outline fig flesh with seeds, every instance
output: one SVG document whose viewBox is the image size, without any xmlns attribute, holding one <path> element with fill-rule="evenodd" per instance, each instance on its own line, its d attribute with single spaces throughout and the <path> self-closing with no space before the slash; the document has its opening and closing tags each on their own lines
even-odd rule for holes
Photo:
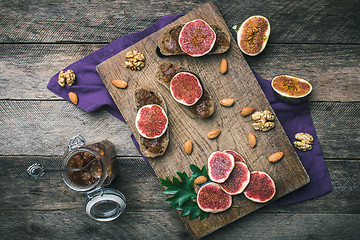
<svg viewBox="0 0 360 240">
<path fill-rule="evenodd" d="M 255 172 L 251 172 L 250 179 L 250 181 L 247 187 L 245 188 L 244 193 L 245 197 L 252 201 L 260 203 L 264 203 L 270 201 L 274 196 L 276 192 L 276 189 L 274 181 L 272 179 L 267 173 L 259 171 L 253 171 Z"/>
<path fill-rule="evenodd" d="M 312 92 L 312 85 L 307 81 L 303 79 L 287 75 L 276 76 L 271 82 L 271 85 L 273 90 L 278 98 L 282 101 L 293 104 L 298 104 L 307 101 L 311 92 Z"/>
<path fill-rule="evenodd" d="M 179 36 L 179 44 L 182 51 L 189 55 L 193 57 L 199 57 L 204 55 L 210 52 L 214 46 L 216 39 L 216 34 L 214 30 L 204 21 L 200 19 L 196 19 L 185 24 L 181 30 Z"/>
<path fill-rule="evenodd" d="M 232 150 L 226 150 L 223 152 L 230 154 L 234 157 L 235 162 L 242 162 L 246 163 L 245 159 L 238 153 Z"/>
<path fill-rule="evenodd" d="M 171 80 L 170 85 L 170 90 L 171 94 L 176 101 L 182 104 L 187 106 L 191 106 L 198 102 L 198 100 L 202 97 L 203 93 L 203 89 L 201 85 L 200 80 L 196 75 L 190 72 L 183 71 L 176 74 L 175 74 Z"/>
<path fill-rule="evenodd" d="M 197 203 L 200 209 L 206 212 L 216 213 L 225 211 L 226 210 L 231 207 L 232 201 L 232 196 L 223 191 L 219 185 L 219 184 L 213 182 L 209 182 L 209 183 L 204 184 L 199 190 L 197 194 Z"/>
<path fill-rule="evenodd" d="M 218 151 L 217 152 L 213 152 L 208 159 L 208 173 L 209 177 L 213 182 L 222 183 L 226 181 L 230 175 L 233 169 L 234 169 L 235 163 L 234 157 L 230 154 Z"/>
<path fill-rule="evenodd" d="M 153 139 L 161 137 L 166 131 L 168 124 L 168 119 L 165 111 L 161 106 L 154 104 L 149 104 L 151 105 L 146 105 L 140 108 L 137 113 L 136 120 L 136 127 L 141 136 L 145 137 L 143 138 Z"/>
<path fill-rule="evenodd" d="M 235 166 L 231 173 L 229 177 L 225 182 L 220 184 L 220 187 L 227 193 L 231 195 L 236 195 L 242 193 L 250 181 L 250 172 L 247 166 L 244 162 L 235 162 Z"/>
<path fill-rule="evenodd" d="M 252 16 L 245 20 L 240 27 L 237 33 L 237 41 L 240 48 L 242 52 L 250 56 L 255 56 L 263 51 L 267 43 L 268 39 L 270 35 L 270 24 L 267 18 L 258 15 L 256 16 Z"/>
</svg>

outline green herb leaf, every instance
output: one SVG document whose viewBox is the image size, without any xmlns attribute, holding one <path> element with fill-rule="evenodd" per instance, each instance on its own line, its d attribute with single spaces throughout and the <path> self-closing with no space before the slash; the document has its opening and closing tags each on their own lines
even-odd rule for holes
<svg viewBox="0 0 360 240">
<path fill-rule="evenodd" d="M 165 200 L 166 202 L 170 203 L 170 207 L 175 209 L 181 211 L 180 216 L 189 216 L 190 220 L 194 219 L 200 215 L 200 220 L 209 217 L 210 214 L 203 211 L 197 206 L 196 199 L 197 195 L 193 187 L 193 183 L 194 179 L 191 174 L 190 178 L 185 172 L 177 172 L 178 177 L 173 176 L 172 180 L 168 177 L 164 178 L 159 178 L 162 186 L 166 187 L 166 190 L 162 193 L 172 196 Z M 207 176 L 205 165 L 201 170 L 197 167 L 195 165 L 191 165 L 191 170 L 197 174 L 204 176 L 204 172 Z"/>
<path fill-rule="evenodd" d="M 210 216 L 210 213 L 202 211 L 198 206 L 196 202 L 192 201 L 187 201 L 182 207 L 182 212 L 180 215 L 180 216 L 184 216 L 189 215 L 189 220 L 195 219 L 196 217 L 200 216 L 200 220 L 207 218 Z"/>
<path fill-rule="evenodd" d="M 193 173 L 192 175 L 191 173 L 191 177 L 194 179 L 195 179 L 200 176 L 204 176 L 208 178 L 206 179 L 209 179 L 206 167 L 205 165 L 201 168 L 203 169 L 198 168 L 196 165 L 192 164 L 190 164 L 190 168 Z"/>
<path fill-rule="evenodd" d="M 193 187 L 192 182 L 193 184 L 193 179 L 188 177 L 186 173 L 177 172 L 179 179 L 174 176 L 172 182 L 171 181 L 167 176 L 165 180 L 160 178 L 161 183 L 160 184 L 168 188 L 162 193 L 170 195 L 174 195 L 172 197 L 167 199 L 166 202 L 168 202 L 172 204 L 173 205 L 178 205 L 180 208 L 186 201 L 197 198 L 196 197 L 196 193 Z"/>
</svg>

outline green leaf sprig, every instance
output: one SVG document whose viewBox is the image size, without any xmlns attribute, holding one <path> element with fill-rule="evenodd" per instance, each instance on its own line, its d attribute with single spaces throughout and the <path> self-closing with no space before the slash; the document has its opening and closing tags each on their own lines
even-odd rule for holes
<svg viewBox="0 0 360 240">
<path fill-rule="evenodd" d="M 194 219 L 200 215 L 200 220 L 210 217 L 210 213 L 202 211 L 197 205 L 196 200 L 197 195 L 193 186 L 194 179 L 195 179 L 199 176 L 205 176 L 208 178 L 206 167 L 205 165 L 201 170 L 196 165 L 192 164 L 189 166 L 193 173 L 189 176 L 184 172 L 177 172 L 178 178 L 175 176 L 173 176 L 172 180 L 168 177 L 164 178 L 159 178 L 161 185 L 167 188 L 163 193 L 172 196 L 165 200 L 166 202 L 170 203 L 170 207 L 175 209 L 181 211 L 180 216 L 189 216 L 190 220 Z"/>
</svg>

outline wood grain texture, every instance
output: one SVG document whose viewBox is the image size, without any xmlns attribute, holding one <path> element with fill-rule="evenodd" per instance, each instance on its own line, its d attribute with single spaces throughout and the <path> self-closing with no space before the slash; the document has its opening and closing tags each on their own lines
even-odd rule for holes
<svg viewBox="0 0 360 240">
<path fill-rule="evenodd" d="M 90 113 L 86 113 L 67 101 L 10 101 L 2 100 L 0 103 L 0 119 L 3 127 L 0 131 L 0 139 L 2 139 L 2 148 L 0 148 L 0 155 L 37 155 L 41 156 L 54 155 L 62 155 L 70 138 L 80 133 L 90 140 L 99 141 L 107 138 L 115 144 L 116 150 L 118 156 L 140 156 L 140 155 L 130 139 L 131 133 L 128 126 L 103 110 Z M 312 118 L 315 126 L 324 157 L 327 159 L 360 159 L 360 150 L 358 141 L 360 129 L 359 118 L 360 102 L 343 103 L 339 102 L 312 102 L 310 106 Z M 48 128 L 44 128 L 44 126 L 52 126 Z M 97 124 L 100 120 L 101 124 Z"/>
<path fill-rule="evenodd" d="M 86 1 L 88 2 L 66 0 L 57 2 L 51 0 L 31 1 L 19 0 L 15 1 L 0 1 L 0 42 L 12 43 L 17 42 L 50 42 L 54 43 L 69 42 L 109 42 L 126 34 L 143 30 L 165 14 L 184 14 L 200 6 L 207 1 L 199 0 L 194 1 L 160 0 L 149 1 L 141 0 L 135 2 L 126 0 L 116 0 L 109 2 Z M 219 9 L 229 28 L 237 24 L 238 26 L 249 16 L 261 14 L 267 17 L 270 21 L 272 32 L 268 43 L 341 43 L 358 44 L 360 41 L 357 37 L 360 33 L 359 25 L 360 19 L 358 12 L 360 7 L 358 1 L 329 1 L 325 0 L 285 1 L 260 1 L 246 0 L 238 1 L 215 0 L 215 4 Z"/>
<path fill-rule="evenodd" d="M 95 142 L 107 139 L 116 144 L 115 149 L 118 155 L 129 156 L 140 156 L 138 152 L 131 140 L 131 134 L 126 124 L 104 111 L 95 112 L 90 114 L 78 108 L 74 105 L 68 102 L 36 101 L 21 101 L 17 102 L 11 101 L 1 101 L 0 107 L 2 127 L 0 132 L 2 139 L 1 155 L 62 155 L 67 147 L 70 139 L 79 134 L 83 135 L 87 141 Z"/>
<path fill-rule="evenodd" d="M 360 74 L 360 56 L 355 53 L 360 52 L 360 45 L 332 45 L 310 44 L 268 44 L 265 50 L 261 54 L 256 57 L 249 57 L 245 56 L 245 58 L 251 68 L 264 78 L 270 80 L 278 75 L 287 74 L 304 78 L 311 82 L 314 88 L 310 101 L 360 101 L 360 83 L 357 79 Z M 47 89 L 46 87 L 50 78 L 60 70 L 104 46 L 103 44 L 6 44 L 0 46 L 0 66 L 2 70 L 0 77 L 0 99 L 28 99 L 57 100 L 62 99 Z M 229 62 L 229 69 L 231 69 L 233 63 Z M 334 90 L 329 92 L 329 88 Z"/>
<path fill-rule="evenodd" d="M 165 196 L 153 171 L 140 156 L 130 140 L 131 133 L 128 127 L 104 111 L 85 113 L 46 89 L 50 77 L 63 68 L 98 49 L 118 37 L 145 29 L 162 16 L 168 14 L 184 14 L 206 2 L 202 0 L 189 1 L 175 0 L 130 1 L 126 0 L 96 1 L 15 0 L 11 1 L 0 1 L 0 124 L 0 182 L 0 231 L 6 239 L 191 239 L 177 213 L 164 202 Z M 358 239 L 360 218 L 359 165 L 360 156 L 359 137 L 360 101 L 358 77 L 360 73 L 359 63 L 360 3 L 355 0 L 332 1 L 324 0 L 284 1 L 258 0 L 214 0 L 228 27 L 238 25 L 250 15 L 262 14 L 270 20 L 272 30 L 269 42 L 263 53 L 256 57 L 245 57 L 251 68 L 265 78 L 270 79 L 279 74 L 288 73 L 308 79 L 316 87 L 310 99 L 310 109 L 333 185 L 333 190 L 324 196 L 287 206 L 269 205 L 208 235 L 204 239 L 325 239 Z M 125 193 L 128 201 L 126 212 L 118 220 L 108 223 L 100 223 L 91 220 L 84 211 L 84 195 L 67 189 L 58 175 L 46 178 L 40 182 L 24 180 L 24 169 L 35 160 L 53 166 L 57 165 L 70 137 L 81 132 L 90 140 L 100 140 L 107 138 L 114 142 L 118 156 L 139 156 L 135 158 L 118 158 L 122 173 L 112 186 Z"/>
<path fill-rule="evenodd" d="M 214 4 L 208 3 L 182 17 L 113 57 L 98 65 L 97 69 L 99 74 L 132 132 L 138 140 L 139 138 L 135 125 L 136 111 L 133 98 L 135 89 L 142 87 L 147 87 L 160 92 L 165 99 L 169 113 L 170 142 L 166 153 L 162 156 L 149 160 L 157 176 L 164 178 L 168 176 L 175 176 L 177 171 L 190 173 L 189 164 L 203 166 L 212 152 L 230 149 L 237 151 L 246 158 L 248 167 L 253 171 L 258 170 L 267 172 L 273 179 L 276 185 L 276 194 L 275 199 L 302 186 L 310 180 L 293 148 L 289 142 L 278 120 L 274 120 L 276 127 L 271 131 L 264 133 L 256 133 L 259 143 L 258 147 L 251 151 L 247 141 L 241 139 L 248 136 L 248 132 L 253 131 L 250 118 L 244 118 L 237 115 L 244 106 L 252 105 L 257 109 L 272 109 L 236 44 L 232 37 L 230 50 L 226 53 L 221 55 L 209 55 L 199 58 L 193 58 L 183 55 L 166 58 L 166 61 L 172 61 L 199 75 L 208 91 L 215 101 L 216 111 L 212 116 L 206 119 L 195 118 L 185 109 L 172 99 L 168 90 L 156 82 L 155 73 L 161 60 L 156 54 L 157 42 L 164 31 L 175 25 L 199 18 L 203 19 L 210 25 L 215 24 L 226 31 L 226 24 Z M 256 204 L 246 199 L 243 195 L 233 196 L 233 206 L 243 206 L 239 209 L 231 208 L 223 213 L 213 214 L 207 219 L 202 220 L 196 219 L 191 221 L 183 219 L 191 234 L 196 237 L 201 237 L 265 205 L 263 204 Z M 134 72 L 125 68 L 124 63 L 126 52 L 134 49 L 143 52 L 146 58 L 146 66 L 140 71 Z M 223 57 L 234 63 L 228 73 L 222 77 L 218 65 Z M 270 164 L 267 159 L 271 154 L 280 150 L 284 152 L 286 159 L 276 164 Z M 190 138 L 195 141 L 196 149 L 189 157 L 183 150 L 183 143 Z M 237 102 L 235 106 L 226 109 L 219 105 L 219 100 L 229 96 L 235 98 Z M 122 79 L 128 81 L 128 88 L 121 90 L 117 89 L 110 82 L 115 79 Z M 209 131 L 218 128 L 223 132 L 216 140 L 210 140 L 205 137 Z M 244 91 L 234 93 L 233 89 L 238 88 Z"/>
<path fill-rule="evenodd" d="M 61 162 L 61 157 L 13 157 L 0 157 L 1 166 L 0 182 L 0 189 L 3 194 L 0 200 L 0 232 L 7 232 L 7 237 L 14 239 L 22 239 L 53 238 L 56 233 L 58 239 L 79 235 L 79 239 L 91 238 L 122 239 L 189 239 L 190 237 L 176 212 L 163 201 L 166 197 L 162 192 L 162 188 L 152 170 L 142 158 L 117 158 L 120 168 L 120 173 L 111 186 L 122 192 L 127 197 L 127 207 L 124 214 L 118 220 L 108 223 L 102 223 L 91 220 L 84 211 L 84 205 L 85 195 L 71 190 L 63 183 L 59 174 L 45 176 L 40 180 L 33 180 L 26 178 L 24 172 L 27 166 L 36 160 L 51 167 L 58 166 Z M 358 185 L 360 179 L 359 168 L 360 161 L 335 159 L 326 162 L 333 185 L 333 191 L 321 197 L 296 204 L 285 206 L 279 206 L 274 203 L 262 208 L 255 212 L 218 230 L 203 239 L 215 239 L 223 237 L 230 239 L 238 239 L 240 235 L 250 239 L 299 239 L 315 236 L 319 239 L 341 239 L 345 236 L 349 239 L 356 239 L 359 233 L 356 229 L 360 219 L 359 202 L 354 200 L 360 198 L 360 192 Z"/>
</svg>

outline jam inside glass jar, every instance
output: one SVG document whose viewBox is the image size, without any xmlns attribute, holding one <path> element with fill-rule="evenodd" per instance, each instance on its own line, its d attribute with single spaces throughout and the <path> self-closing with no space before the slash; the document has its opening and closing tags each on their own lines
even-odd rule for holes
<svg viewBox="0 0 360 240">
<path fill-rule="evenodd" d="M 110 184 L 112 180 L 118 175 L 118 169 L 116 165 L 114 146 L 109 140 L 105 140 L 98 143 L 88 145 L 66 152 L 63 163 L 63 167 L 68 168 L 80 168 L 86 166 L 91 161 L 93 161 L 89 167 L 86 170 L 69 172 L 63 174 L 63 181 L 72 189 L 78 191 L 86 191 Z"/>
</svg>

